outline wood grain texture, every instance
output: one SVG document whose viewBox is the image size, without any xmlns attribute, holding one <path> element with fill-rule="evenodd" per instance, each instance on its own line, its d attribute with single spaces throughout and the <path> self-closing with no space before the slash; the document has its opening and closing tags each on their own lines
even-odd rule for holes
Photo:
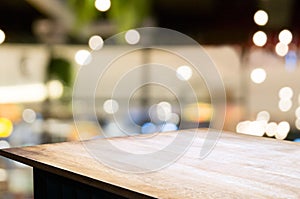
<svg viewBox="0 0 300 199">
<path fill-rule="evenodd" d="M 235 133 L 223 132 L 215 148 L 206 158 L 201 160 L 199 157 L 200 150 L 206 135 L 206 130 L 198 131 L 197 138 L 186 153 L 177 161 L 166 168 L 155 172 L 140 174 L 131 174 L 117 171 L 103 165 L 93 158 L 86 150 L 83 144 L 85 142 L 97 142 L 97 140 L 80 142 L 69 142 L 0 150 L 0 155 L 10 158 L 40 169 L 55 173 L 68 178 L 88 184 L 95 187 L 128 197 L 133 198 L 151 197 L 158 198 L 300 198 L 300 145 L 296 143 L 266 138 L 261 138 L 236 134 Z M 177 135 L 176 133 L 164 133 L 157 135 L 157 140 L 163 142 Z M 129 138 L 124 137 L 122 138 L 110 138 L 116 144 L 120 143 L 120 146 L 125 146 Z M 148 141 L 141 141 L 144 145 L 145 151 L 158 146 Z M 179 132 L 189 135 L 189 130 Z"/>
</svg>

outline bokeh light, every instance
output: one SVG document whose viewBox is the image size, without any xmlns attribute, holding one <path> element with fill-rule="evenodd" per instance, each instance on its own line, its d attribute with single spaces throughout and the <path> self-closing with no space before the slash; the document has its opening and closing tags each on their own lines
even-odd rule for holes
<svg viewBox="0 0 300 199">
<path fill-rule="evenodd" d="M 119 105 L 117 101 L 112 99 L 109 99 L 105 101 L 103 105 L 103 108 L 105 112 L 109 114 L 113 114 L 117 112 L 119 108 Z"/>
<path fill-rule="evenodd" d="M 267 75 L 265 70 L 261 68 L 257 68 L 253 70 L 252 71 L 250 75 L 251 80 L 255 83 L 258 84 L 263 83 L 265 80 Z"/>
<path fill-rule="evenodd" d="M 293 97 L 293 93 L 294 93 L 292 88 L 288 87 L 282 87 L 279 91 L 278 95 L 280 99 L 291 99 Z"/>
<path fill-rule="evenodd" d="M 35 102 L 39 102 L 45 100 L 47 96 L 47 90 L 44 84 L 40 83 L 35 83 L 37 84 L 25 84 L 21 85 L 5 86 L 0 86 L 0 103 L 22 103 Z"/>
<path fill-rule="evenodd" d="M 265 45 L 267 41 L 267 37 L 266 33 L 265 33 L 262 31 L 257 31 L 253 36 L 252 41 L 253 39 L 253 43 L 257 46 L 261 47 Z"/>
<path fill-rule="evenodd" d="M 0 44 L 2 44 L 5 40 L 5 34 L 0 28 Z"/>
<path fill-rule="evenodd" d="M 10 120 L 14 123 L 15 122 L 19 122 L 22 118 L 22 108 L 20 104 L 11 103 L 9 104 L 0 104 L 0 117 L 6 118 Z"/>
<path fill-rule="evenodd" d="M 97 35 L 94 35 L 89 38 L 89 43 L 88 41 L 89 47 L 93 50 L 100 50 L 103 46 L 104 42 L 102 38 L 103 37 L 101 37 Z"/>
<path fill-rule="evenodd" d="M 294 50 L 288 50 L 290 51 L 286 54 L 285 59 L 285 67 L 287 71 L 294 71 L 296 69 L 298 60 L 297 56 L 297 52 Z"/>
<path fill-rule="evenodd" d="M 171 123 L 178 125 L 180 121 L 179 115 L 176 113 L 171 113 L 171 116 L 169 120 L 167 120 Z"/>
<path fill-rule="evenodd" d="M 295 122 L 295 126 L 299 131 L 300 129 L 300 118 L 297 118 Z"/>
<path fill-rule="evenodd" d="M 277 131 L 277 124 L 275 122 L 271 122 L 267 124 L 266 128 L 266 132 L 267 136 L 271 137 L 275 136 L 275 135 Z"/>
<path fill-rule="evenodd" d="M 289 49 L 288 45 L 287 45 L 283 43 L 280 42 L 276 44 L 275 49 L 276 54 L 283 57 L 284 56 L 288 53 Z"/>
<path fill-rule="evenodd" d="M 236 128 L 237 133 L 248 134 L 246 135 L 262 136 L 264 135 L 267 124 L 267 122 L 265 121 L 245 121 L 238 123 L 238 124 Z"/>
<path fill-rule="evenodd" d="M 120 127 L 116 122 L 110 122 L 106 124 L 104 128 L 103 134 L 106 138 L 111 137 L 117 137 L 124 136 L 124 133 Z M 97 131 L 95 131 L 94 130 L 97 130 L 95 129 L 93 129 L 93 130 L 89 130 L 91 131 L 86 133 L 87 138 L 90 137 L 91 137 L 90 132 L 92 131 L 94 131 L 91 135 L 96 137 Z"/>
<path fill-rule="evenodd" d="M 33 123 L 36 119 L 36 114 L 34 110 L 30 109 L 25 109 L 22 114 L 22 117 L 25 122 L 29 123 Z"/>
<path fill-rule="evenodd" d="M 51 80 L 48 82 L 47 83 L 48 97 L 51 99 L 56 99 L 60 98 L 63 94 L 64 89 L 63 87 L 63 83 L 62 85 L 61 81 L 57 80 Z"/>
<path fill-rule="evenodd" d="M 275 138 L 278 139 L 282 139 L 282 140 L 286 138 L 288 134 L 288 133 L 290 130 L 290 126 L 288 122 L 284 121 L 283 121 L 279 123 L 277 127 L 277 131 L 275 135 Z"/>
<path fill-rule="evenodd" d="M 183 112 L 181 115 L 183 120 L 185 120 L 191 122 L 209 122 L 211 119 L 214 111 L 212 105 L 208 103 L 198 102 L 199 103 L 194 103 L 186 105 L 183 110 Z"/>
<path fill-rule="evenodd" d="M 172 107 L 170 103 L 164 101 L 159 103 L 158 103 L 156 107 L 157 116 L 160 121 L 164 121 L 165 122 L 169 120 L 171 118 L 172 114 Z"/>
<path fill-rule="evenodd" d="M 164 109 L 165 112 L 169 112 L 169 114 L 172 110 L 172 107 L 170 103 L 165 101 L 161 101 L 163 102 L 158 103 L 158 106 Z"/>
<path fill-rule="evenodd" d="M 292 141 L 297 142 L 299 143 L 300 142 L 300 138 L 297 138 Z"/>
<path fill-rule="evenodd" d="M 141 130 L 142 133 L 145 134 L 157 132 L 157 128 L 156 125 L 150 122 L 146 122 L 148 123 L 143 124 Z"/>
<path fill-rule="evenodd" d="M 292 101 L 289 99 L 281 99 L 278 104 L 279 109 L 283 112 L 286 112 L 290 110 L 292 106 Z"/>
<path fill-rule="evenodd" d="M 92 59 L 91 53 L 89 51 L 85 50 L 80 50 L 76 52 L 75 56 L 75 60 L 77 64 L 82 65 L 86 65 L 90 63 Z"/>
<path fill-rule="evenodd" d="M 285 29 L 283 30 L 279 33 L 279 34 L 278 38 L 280 42 L 286 45 L 290 44 L 293 38 L 293 36 L 291 32 L 289 30 Z"/>
<path fill-rule="evenodd" d="M 9 148 L 10 148 L 10 144 L 5 140 L 0 140 L 0 149 Z"/>
<path fill-rule="evenodd" d="M 262 26 L 266 25 L 268 21 L 268 14 L 263 10 L 258 10 L 254 15 L 254 21 L 257 25 Z"/>
<path fill-rule="evenodd" d="M 177 68 L 176 73 L 177 78 L 183 81 L 186 81 L 190 79 L 192 75 L 192 69 L 188 66 L 184 66 L 186 65 L 182 66 L 181 66 Z"/>
<path fill-rule="evenodd" d="M 10 136 L 13 130 L 13 126 L 12 122 L 8 119 L 6 118 L 0 118 L 0 138 L 5 138 Z"/>
<path fill-rule="evenodd" d="M 259 121 L 267 121 L 268 122 L 270 118 L 270 116 L 269 112 L 265 111 L 260 111 L 257 115 L 256 120 Z"/>
<path fill-rule="evenodd" d="M 96 9 L 102 12 L 106 12 L 105 11 L 109 10 L 109 9 L 111 6 L 111 1 L 109 0 L 96 0 L 94 6 L 95 4 Z"/>
<path fill-rule="evenodd" d="M 160 130 L 162 132 L 174 131 L 178 130 L 178 128 L 175 124 L 171 123 L 166 123 L 164 124 L 163 124 Z"/>
<path fill-rule="evenodd" d="M 249 121 L 241 121 L 243 122 L 239 122 L 236 127 L 236 132 L 238 133 L 242 133 L 247 131 L 247 129 L 251 122 Z"/>
<path fill-rule="evenodd" d="M 140 35 L 138 31 L 133 29 L 132 30 L 128 30 L 125 35 L 125 39 L 128 44 L 132 45 L 137 44 L 140 40 Z"/>
</svg>

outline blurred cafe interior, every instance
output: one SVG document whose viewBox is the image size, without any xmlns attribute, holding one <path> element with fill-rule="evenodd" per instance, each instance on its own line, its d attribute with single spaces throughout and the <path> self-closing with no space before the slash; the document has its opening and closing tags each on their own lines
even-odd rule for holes
<svg viewBox="0 0 300 199">
<path fill-rule="evenodd" d="M 158 0 L 2 0 L 0 10 L 0 148 L 16 147 L 87 139 L 97 136 L 102 136 L 99 127 L 110 137 L 123 135 L 119 123 L 133 134 L 146 134 L 158 131 L 162 132 L 197 127 L 203 128 L 212 127 L 211 118 L 215 110 L 211 102 L 211 96 L 205 78 L 214 78 L 213 76 L 203 77 L 183 58 L 158 49 L 131 51 L 131 47 L 143 37 L 138 31 L 143 27 L 158 27 L 170 29 L 188 36 L 201 45 L 202 50 L 212 62 L 223 81 L 226 100 L 222 102 L 227 109 L 222 130 L 238 133 L 296 142 L 300 142 L 300 72 L 298 59 L 300 42 L 300 0 L 225 0 Z M 0 198 L 33 198 L 32 169 L 22 164 L 0 157 Z M 95 60 L 100 52 L 109 58 L 112 53 L 122 55 L 112 63 L 98 83 L 93 96 L 85 93 L 91 84 L 88 76 L 84 76 L 77 94 L 80 99 L 72 106 L 73 91 L 78 73 L 86 67 L 91 58 Z M 155 62 L 171 68 L 170 72 L 144 69 L 130 73 L 136 65 Z M 198 57 L 196 46 L 181 42 L 169 48 L 180 49 L 193 57 Z M 142 82 L 156 76 L 167 79 L 172 88 L 158 84 L 141 86 Z M 121 32 L 126 36 L 114 44 L 106 46 L 106 40 Z M 87 98 L 93 98 L 95 105 L 93 111 L 90 110 Z M 91 112 L 97 114 L 97 121 L 90 119 Z M 78 117 L 75 127 L 73 113 L 74 109 Z M 135 91 L 126 89 L 132 85 L 137 86 Z M 190 91 L 180 84 L 190 84 Z M 127 83 L 117 84 L 124 77 Z M 121 115 L 127 111 L 131 118 Z M 197 100 L 191 100 L 195 94 Z M 137 125 L 132 125 L 130 119 Z M 94 70 L 98 65 L 94 63 Z"/>
</svg>

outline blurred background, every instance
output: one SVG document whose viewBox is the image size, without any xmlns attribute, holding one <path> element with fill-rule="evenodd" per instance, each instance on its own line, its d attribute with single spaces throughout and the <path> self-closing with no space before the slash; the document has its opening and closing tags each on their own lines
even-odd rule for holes
<svg viewBox="0 0 300 199">
<path fill-rule="evenodd" d="M 224 130 L 233 132 L 298 142 L 300 137 L 300 70 L 298 61 L 300 40 L 300 1 L 292 0 L 188 0 L 184 1 L 174 0 L 28 0 L 0 0 L 0 148 L 15 147 L 76 140 L 99 136 L 98 124 L 111 136 L 121 136 L 122 132 L 114 122 L 112 115 L 120 111 L 126 102 L 121 95 L 114 99 L 110 99 L 110 93 L 116 80 L 133 66 L 148 61 L 159 59 L 164 64 L 174 68 L 175 72 L 174 88 L 186 102 L 184 107 L 179 107 L 176 96 L 165 88 L 157 86 L 150 86 L 134 92 L 130 105 L 130 114 L 139 127 L 127 126 L 127 118 L 123 118 L 123 122 L 134 134 L 183 129 L 194 127 L 209 127 L 211 117 L 214 112 L 207 87 L 203 79 L 195 74 L 192 67 L 184 60 L 163 51 L 152 50 L 145 56 L 143 52 L 133 52 L 113 63 L 111 68 L 95 95 L 97 121 L 90 121 L 85 102 L 85 96 L 82 92 L 81 104 L 77 110 L 83 117 L 76 125 L 81 134 L 79 138 L 73 119 L 72 110 L 72 90 L 76 75 L 92 51 L 100 50 L 104 40 L 122 31 L 135 36 L 139 33 L 134 28 L 154 26 L 173 29 L 189 36 L 201 44 L 219 71 L 224 83 L 226 94 L 226 114 Z M 24 165 L 0 157 L 0 198 L 32 198 L 32 169 Z M 188 103 L 191 96 L 176 81 L 188 82 L 196 93 L 198 101 L 192 103 Z M 122 52 L 130 46 L 122 44 L 109 46 L 100 52 L 109 55 L 114 52 Z M 185 50 L 192 56 L 198 56 L 195 47 L 183 43 L 173 47 Z M 156 75 L 150 71 L 142 71 L 132 78 L 132 84 L 138 84 L 140 79 L 149 78 L 149 74 Z M 124 41 L 129 44 L 135 41 Z M 90 85 L 87 78 L 86 86 Z"/>
</svg>

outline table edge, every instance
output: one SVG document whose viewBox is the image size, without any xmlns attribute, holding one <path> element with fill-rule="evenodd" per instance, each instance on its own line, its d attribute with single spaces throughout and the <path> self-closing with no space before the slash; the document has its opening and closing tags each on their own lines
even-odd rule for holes
<svg viewBox="0 0 300 199">
<path fill-rule="evenodd" d="M 19 162 L 27 165 L 31 167 L 36 168 L 65 177 L 72 180 L 78 181 L 78 177 L 82 180 L 79 182 L 86 184 L 95 188 L 101 189 L 115 194 L 117 195 L 124 196 L 130 198 L 147 198 L 152 199 L 157 197 L 152 196 L 122 187 L 105 182 L 91 178 L 90 177 L 79 174 L 69 171 L 56 167 L 43 163 L 37 161 L 32 159 L 28 159 L 10 152 L 6 149 L 0 149 L 0 156 Z"/>
</svg>

